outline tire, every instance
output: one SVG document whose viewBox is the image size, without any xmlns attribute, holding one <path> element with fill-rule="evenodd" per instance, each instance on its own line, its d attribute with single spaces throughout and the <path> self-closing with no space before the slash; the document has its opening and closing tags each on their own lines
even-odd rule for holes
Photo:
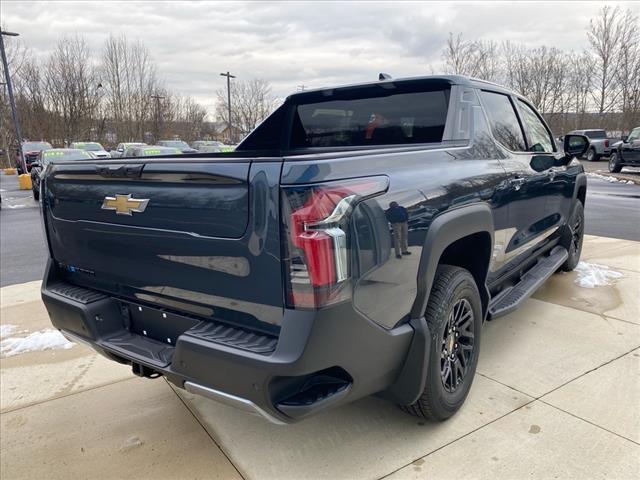
<svg viewBox="0 0 640 480">
<path fill-rule="evenodd" d="M 599 156 L 596 152 L 596 150 L 592 147 L 593 148 L 589 148 L 586 154 L 586 160 L 592 162 L 598 161 L 599 160 Z"/>
<path fill-rule="evenodd" d="M 32 192 L 34 200 L 39 201 L 39 197 L 40 197 L 39 191 L 34 188 L 33 190 L 32 188 Z"/>
<path fill-rule="evenodd" d="M 416 402 L 407 406 L 401 406 L 402 410 L 415 416 L 435 421 L 444 421 L 456 413 L 465 401 L 472 384 L 478 360 L 482 322 L 482 310 L 479 292 L 473 276 L 463 268 L 441 264 L 436 272 L 425 315 L 431 334 L 431 348 L 424 391 Z M 465 370 L 459 383 L 454 379 Z M 470 312 L 470 320 L 465 320 Z M 455 358 L 452 364 L 451 358 Z"/>
<path fill-rule="evenodd" d="M 622 166 L 619 160 L 618 156 L 616 152 L 612 152 L 609 159 L 608 166 L 609 172 L 614 173 L 618 173 L 622 170 Z"/>
<path fill-rule="evenodd" d="M 577 199 L 567 222 L 566 227 L 568 241 L 563 242 L 567 248 L 569 255 L 566 261 L 559 269 L 566 272 L 573 270 L 577 265 L 580 259 L 584 233 L 584 209 L 582 203 Z"/>
</svg>

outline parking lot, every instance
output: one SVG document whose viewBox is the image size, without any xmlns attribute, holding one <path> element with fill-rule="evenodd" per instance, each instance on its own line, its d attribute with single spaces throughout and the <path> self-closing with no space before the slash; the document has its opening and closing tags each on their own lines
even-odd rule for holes
<svg viewBox="0 0 640 480">
<path fill-rule="evenodd" d="M 283 427 L 172 388 L 166 381 L 134 378 L 128 368 L 102 358 L 84 346 L 33 352 L 3 358 L 1 372 L 2 473 L 4 478 L 275 478 L 448 478 L 452 477 L 501 478 L 637 478 L 640 473 L 640 308 L 637 289 L 640 279 L 640 242 L 588 236 L 582 256 L 586 262 L 606 266 L 622 275 L 607 286 L 584 288 L 575 283 L 577 273 L 556 274 L 521 310 L 485 325 L 479 369 L 469 399 L 459 414 L 444 424 L 428 424 L 406 415 L 391 403 L 371 397 L 295 425 Z M 49 321 L 39 296 L 39 280 L 2 288 L 1 325 L 18 325 L 18 337 L 49 328 Z"/>
<path fill-rule="evenodd" d="M 467 402 L 459 414 L 443 424 L 426 423 L 409 416 L 382 399 L 371 397 L 291 426 L 282 427 L 174 388 L 162 379 L 150 380 L 134 377 L 128 367 L 112 363 L 83 345 L 69 344 L 12 355 L 7 353 L 12 341 L 51 328 L 39 294 L 39 280 L 46 253 L 40 232 L 38 210 L 28 191 L 17 191 L 15 177 L 2 177 L 2 279 L 0 321 L 2 325 L 3 349 L 1 368 L 1 466 L 3 478 L 275 478 L 447 478 L 451 477 L 494 478 L 638 478 L 640 471 L 640 295 L 640 238 L 637 203 L 639 185 L 590 175 L 586 210 L 587 234 L 582 258 L 588 267 L 581 275 L 598 274 L 609 284 L 586 289 L 577 272 L 554 275 L 520 310 L 485 325 L 478 374 Z"/>
</svg>

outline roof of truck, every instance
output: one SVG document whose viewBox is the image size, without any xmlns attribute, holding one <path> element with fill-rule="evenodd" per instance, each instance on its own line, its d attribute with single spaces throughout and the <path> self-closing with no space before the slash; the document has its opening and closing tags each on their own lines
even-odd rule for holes
<svg viewBox="0 0 640 480">
<path fill-rule="evenodd" d="M 426 82 L 443 83 L 453 85 L 465 85 L 480 88 L 486 88 L 508 94 L 516 94 L 516 92 L 498 84 L 488 81 L 472 77 L 460 75 L 428 75 L 423 76 L 396 78 L 366 82 L 313 89 L 308 89 L 291 94 L 289 98 L 297 98 L 324 91 L 341 90 L 377 85 L 384 87 L 393 88 L 393 84 L 398 83 L 413 83 Z"/>
</svg>

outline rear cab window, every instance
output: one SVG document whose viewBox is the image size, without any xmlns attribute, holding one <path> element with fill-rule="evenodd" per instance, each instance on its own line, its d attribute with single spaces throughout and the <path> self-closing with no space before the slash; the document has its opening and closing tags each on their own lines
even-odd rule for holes
<svg viewBox="0 0 640 480">
<path fill-rule="evenodd" d="M 335 98 L 317 98 L 318 94 L 307 99 L 303 97 L 294 105 L 293 120 L 290 142 L 290 149 L 338 147 L 349 147 L 435 143 L 442 141 L 449 103 L 449 87 L 440 86 L 436 88 L 425 86 L 419 91 L 415 85 L 388 85 L 386 86 L 359 88 L 336 93 Z"/>
</svg>

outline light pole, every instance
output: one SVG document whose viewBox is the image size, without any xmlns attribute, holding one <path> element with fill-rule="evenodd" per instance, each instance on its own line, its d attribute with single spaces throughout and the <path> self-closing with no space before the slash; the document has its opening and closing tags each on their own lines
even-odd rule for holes
<svg viewBox="0 0 640 480">
<path fill-rule="evenodd" d="M 11 79 L 9 72 L 7 59 L 6 56 L 4 44 L 4 36 L 11 36 L 15 37 L 19 35 L 18 33 L 4 31 L 0 30 L 0 51 L 4 69 L 7 88 L 12 112 L 12 117 L 16 131 L 16 135 L 19 147 L 18 148 L 20 159 L 20 165 L 23 173 L 26 173 L 26 166 L 22 149 L 22 135 L 16 109 L 15 101 Z"/>
<path fill-rule="evenodd" d="M 160 104 L 160 100 L 164 99 L 166 97 L 159 95 L 151 95 L 151 99 L 152 98 L 156 100 L 156 109 L 155 122 L 154 143 L 157 143 L 159 139 L 159 120 Z"/>
<path fill-rule="evenodd" d="M 233 143 L 233 137 L 234 137 L 232 129 L 231 112 L 231 105 L 230 82 L 230 78 L 236 78 L 233 74 L 232 76 L 228 70 L 226 73 L 220 73 L 221 76 L 227 77 L 227 82 L 228 104 L 228 126 L 230 138 Z"/>
</svg>

